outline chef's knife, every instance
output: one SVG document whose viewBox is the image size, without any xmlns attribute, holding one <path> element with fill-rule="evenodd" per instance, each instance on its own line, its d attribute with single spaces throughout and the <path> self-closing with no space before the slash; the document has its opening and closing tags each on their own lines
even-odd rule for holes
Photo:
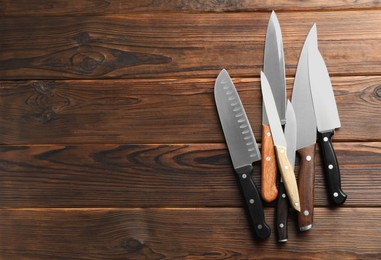
<svg viewBox="0 0 381 260">
<path fill-rule="evenodd" d="M 279 186 L 279 192 L 277 201 L 276 220 L 276 225 L 278 237 L 278 242 L 286 242 L 288 239 L 287 229 L 288 225 L 288 213 L 289 203 L 287 198 L 285 189 L 282 178 L 281 178 Z M 296 139 L 297 130 L 296 123 L 296 119 L 292 105 L 289 100 L 287 104 L 286 115 L 285 136 L 287 144 L 287 156 L 289 160 L 292 167 L 294 168 L 295 161 Z"/>
<path fill-rule="evenodd" d="M 277 157 L 278 164 L 281 174 L 291 205 L 295 210 L 300 211 L 300 207 L 298 189 L 294 172 L 292 167 L 287 156 L 287 144 L 282 128 L 279 117 L 277 111 L 271 88 L 265 74 L 261 71 L 261 86 L 263 99 L 268 117 L 270 127 Z"/>
<path fill-rule="evenodd" d="M 341 126 L 332 86 L 326 65 L 317 47 L 313 45 L 309 45 L 308 50 L 308 68 L 311 91 L 318 132 L 318 139 L 323 161 L 323 169 L 325 173 L 328 190 L 328 195 L 332 202 L 338 205 L 344 203 L 347 197 L 347 195 L 341 190 L 341 182 L 339 166 L 332 142 L 332 137 L 336 128 Z"/>
<path fill-rule="evenodd" d="M 229 75 L 226 70 L 222 70 L 219 74 L 216 80 L 214 90 L 215 100 L 220 120 L 230 155 L 233 165 L 241 186 L 253 228 L 258 238 L 265 239 L 270 236 L 271 230 L 265 221 L 263 207 L 260 195 L 256 186 L 251 177 L 251 173 L 253 168 L 253 163 L 260 160 L 261 156 L 253 133 L 251 127 L 240 99 L 235 87 Z"/>
<path fill-rule="evenodd" d="M 296 72 L 293 89 L 292 98 L 292 102 L 294 109 L 297 123 L 297 136 L 296 147 L 300 160 L 300 166 L 298 178 L 298 183 L 300 203 L 301 210 L 298 214 L 298 226 L 300 231 L 306 231 L 312 228 L 313 221 L 314 201 L 314 173 L 316 138 L 316 123 L 313 104 L 312 101 L 309 77 L 308 72 L 308 60 L 307 52 L 310 45 L 317 49 L 317 41 L 316 26 L 314 23 L 308 34 L 301 52 Z"/>
<path fill-rule="evenodd" d="M 270 17 L 267 29 L 264 54 L 264 67 L 263 69 L 271 86 L 281 123 L 283 126 L 285 123 L 286 89 L 285 70 L 282 37 L 279 21 L 274 11 L 273 11 Z M 262 117 L 262 153 L 263 159 L 261 165 L 261 191 L 262 197 L 266 202 L 270 202 L 276 199 L 278 192 L 276 185 L 277 167 L 275 156 L 274 146 L 265 108 L 263 104 Z"/>
</svg>

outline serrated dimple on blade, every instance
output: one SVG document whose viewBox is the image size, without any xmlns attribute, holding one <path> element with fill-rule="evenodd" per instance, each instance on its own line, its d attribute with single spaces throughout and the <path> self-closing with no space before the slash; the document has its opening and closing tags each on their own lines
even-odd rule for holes
<svg viewBox="0 0 381 260">
<path fill-rule="evenodd" d="M 308 64 L 309 78 L 314 109 L 318 131 L 321 132 L 331 131 L 341 126 L 337 108 L 334 94 L 328 71 L 324 61 L 318 49 L 313 46 L 308 46 Z"/>
<path fill-rule="evenodd" d="M 215 99 L 220 120 L 225 138 L 234 167 L 236 169 L 243 167 L 251 166 L 252 163 L 261 159 L 261 156 L 253 133 L 242 103 L 235 87 L 229 75 L 226 70 L 222 70 L 216 79 L 214 91 Z"/>
<path fill-rule="evenodd" d="M 266 75 L 271 87 L 274 98 L 277 108 L 278 114 L 280 118 L 282 124 L 285 124 L 286 96 L 286 87 L 285 72 L 284 55 L 283 48 L 282 35 L 279 22 L 276 15 L 274 11 L 273 11 L 270 17 L 267 29 L 265 46 L 264 57 L 264 65 L 263 70 Z M 264 106 L 263 105 L 262 118 L 262 122 L 267 125 L 268 120 Z"/>
<path fill-rule="evenodd" d="M 296 149 L 300 149 L 310 145 L 316 143 L 316 122 L 314 109 L 312 100 L 309 77 L 308 66 L 308 46 L 310 45 L 317 49 L 317 40 L 316 25 L 313 25 L 309 32 L 307 36 L 301 52 L 296 72 L 293 89 L 292 96 L 292 103 L 295 113 L 296 121 L 298 122 L 297 127 L 297 140 Z"/>
</svg>

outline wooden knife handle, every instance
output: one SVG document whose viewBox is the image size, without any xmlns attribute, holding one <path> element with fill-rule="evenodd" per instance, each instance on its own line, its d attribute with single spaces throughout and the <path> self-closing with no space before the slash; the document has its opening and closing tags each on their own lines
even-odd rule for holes
<svg viewBox="0 0 381 260">
<path fill-rule="evenodd" d="M 262 149 L 261 172 L 261 194 L 264 201 L 268 202 L 272 202 L 277 198 L 278 192 L 276 184 L 277 170 L 277 164 L 276 160 L 273 140 L 271 135 L 271 131 L 269 125 L 264 124 L 262 127 Z"/>
<path fill-rule="evenodd" d="M 298 178 L 298 184 L 300 203 L 300 212 L 298 212 L 298 225 L 300 231 L 306 231 L 312 228 L 313 221 L 314 203 L 314 187 L 315 177 L 314 173 L 315 161 L 315 152 L 316 144 L 315 144 L 299 149 L 298 152 L 300 159 L 300 168 Z"/>
<path fill-rule="evenodd" d="M 251 177 L 251 173 L 252 167 L 246 167 L 238 171 L 237 170 L 238 177 L 244 197 L 246 205 L 247 210 L 249 214 L 251 224 L 257 237 L 260 239 L 266 239 L 270 236 L 271 232 L 270 228 L 265 221 L 264 211 L 260 195 L 256 186 L 254 182 Z"/>
<path fill-rule="evenodd" d="M 287 157 L 287 151 L 286 147 L 282 146 L 275 146 L 276 154 L 277 154 L 278 164 L 286 190 L 291 205 L 295 210 L 300 211 L 300 204 L 299 197 L 298 188 L 293 168 L 290 163 Z"/>
<path fill-rule="evenodd" d="M 287 241 L 288 239 L 288 215 L 289 203 L 288 199 L 286 195 L 286 191 L 283 183 L 281 179 L 279 186 L 279 192 L 277 200 L 276 215 L 276 228 L 277 232 L 278 242 L 283 243 Z"/>
<path fill-rule="evenodd" d="M 325 133 L 319 133 L 317 134 L 323 161 L 323 167 L 326 179 L 328 190 L 328 196 L 334 204 L 339 205 L 344 203 L 347 197 L 347 195 L 342 191 L 341 186 L 341 180 L 339 166 L 334 149 L 332 143 L 332 137 L 335 131 L 330 131 Z"/>
</svg>

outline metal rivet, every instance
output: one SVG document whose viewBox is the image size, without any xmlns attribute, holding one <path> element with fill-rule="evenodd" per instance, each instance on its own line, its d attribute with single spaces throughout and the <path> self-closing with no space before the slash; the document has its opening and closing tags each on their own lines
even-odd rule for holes
<svg viewBox="0 0 381 260">
<path fill-rule="evenodd" d="M 280 223 L 279 227 L 282 228 L 284 228 L 284 224 L 282 223 Z"/>
<path fill-rule="evenodd" d="M 284 168 L 287 170 L 289 167 L 286 165 Z"/>
<path fill-rule="evenodd" d="M 333 169 L 333 165 L 331 164 L 329 165 L 328 166 L 329 169 Z"/>
<path fill-rule="evenodd" d="M 307 210 L 306 210 L 302 213 L 306 216 L 310 215 L 309 214 L 309 211 Z"/>
<path fill-rule="evenodd" d="M 284 153 L 284 150 L 282 149 L 279 151 L 282 153 Z"/>
<path fill-rule="evenodd" d="M 250 199 L 249 203 L 250 201 L 250 204 L 254 204 L 254 199 Z"/>
<path fill-rule="evenodd" d="M 328 140 L 328 137 L 324 137 L 323 140 L 325 142 L 329 141 Z"/>
<path fill-rule="evenodd" d="M 336 192 L 334 192 L 333 195 L 334 197 L 338 197 L 338 193 Z"/>
<path fill-rule="evenodd" d="M 262 225 L 260 224 L 256 227 L 258 227 L 258 229 L 262 229 Z"/>
<path fill-rule="evenodd" d="M 271 159 L 270 155 L 269 157 L 268 155 L 266 158 L 266 161 L 270 161 Z"/>
<path fill-rule="evenodd" d="M 270 132 L 266 132 L 266 136 L 271 136 L 271 133 Z"/>
<path fill-rule="evenodd" d="M 284 192 L 282 195 L 282 198 L 286 198 L 286 194 Z"/>
<path fill-rule="evenodd" d="M 294 204 L 297 208 L 299 204 L 296 202 Z"/>
<path fill-rule="evenodd" d="M 307 155 L 309 156 L 306 156 L 306 160 L 309 161 L 311 161 L 312 157 L 311 159 L 311 156 Z"/>
<path fill-rule="evenodd" d="M 242 178 L 245 179 L 246 179 L 247 175 L 246 174 L 242 174 Z"/>
</svg>

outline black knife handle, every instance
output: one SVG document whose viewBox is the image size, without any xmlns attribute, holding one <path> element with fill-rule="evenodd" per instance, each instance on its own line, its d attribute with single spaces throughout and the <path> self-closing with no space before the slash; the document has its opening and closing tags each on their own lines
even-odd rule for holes
<svg viewBox="0 0 381 260">
<path fill-rule="evenodd" d="M 289 202 L 287 197 L 285 188 L 283 183 L 282 180 L 279 184 L 276 211 L 276 218 L 275 223 L 276 225 L 278 242 L 286 242 L 288 239 L 288 218 Z"/>
<path fill-rule="evenodd" d="M 331 131 L 323 133 L 318 132 L 318 140 L 322 156 L 323 162 L 323 170 L 326 177 L 326 181 L 328 189 L 328 196 L 333 203 L 339 205 L 344 203 L 347 197 L 347 195 L 342 191 L 341 187 L 341 183 L 340 172 L 338 163 L 334 149 L 332 143 L 332 137 L 335 131 Z"/>
<path fill-rule="evenodd" d="M 251 177 L 251 168 L 247 167 L 247 169 L 238 171 L 238 177 L 245 200 L 247 210 L 249 214 L 250 220 L 255 232 L 256 236 L 260 239 L 266 239 L 270 236 L 271 232 L 270 227 L 266 224 L 264 215 L 264 211 L 260 195 L 256 186 Z"/>
</svg>

